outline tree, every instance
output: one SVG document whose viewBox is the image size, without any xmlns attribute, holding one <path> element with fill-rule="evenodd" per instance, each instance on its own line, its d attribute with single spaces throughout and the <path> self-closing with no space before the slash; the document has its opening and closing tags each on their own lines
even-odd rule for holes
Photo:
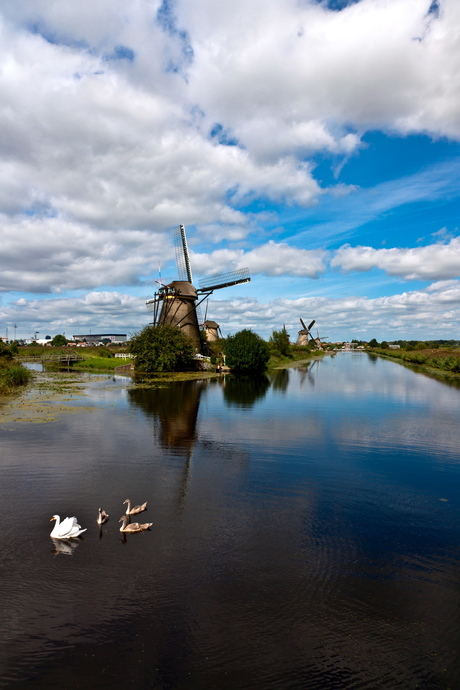
<svg viewBox="0 0 460 690">
<path fill-rule="evenodd" d="M 270 338 L 270 343 L 273 350 L 278 353 L 282 356 L 289 356 L 291 348 L 290 343 L 289 336 L 286 330 L 285 326 L 283 326 L 283 330 L 279 331 L 274 330 Z"/>
<path fill-rule="evenodd" d="M 134 366 L 137 371 L 146 373 L 153 372 L 178 371 L 191 368 L 195 351 L 193 343 L 179 328 L 164 324 L 156 326 L 146 326 L 130 340 L 129 352 L 134 355 Z"/>
<path fill-rule="evenodd" d="M 51 345 L 54 346 L 59 347 L 64 346 L 67 344 L 67 340 L 64 335 L 58 334 L 57 333 L 52 340 Z"/>
<path fill-rule="evenodd" d="M 368 342 L 368 346 L 371 347 L 379 347 L 379 343 L 377 342 L 375 338 L 374 338 Z"/>
<path fill-rule="evenodd" d="M 232 336 L 228 336 L 225 344 L 226 364 L 232 369 L 238 372 L 261 371 L 265 369 L 270 356 L 268 345 L 260 336 L 248 329 L 245 329 Z"/>
</svg>

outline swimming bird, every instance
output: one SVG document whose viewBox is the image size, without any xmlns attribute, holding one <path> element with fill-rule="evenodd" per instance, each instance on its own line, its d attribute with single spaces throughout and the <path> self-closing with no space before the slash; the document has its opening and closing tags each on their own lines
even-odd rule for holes
<svg viewBox="0 0 460 690">
<path fill-rule="evenodd" d="M 97 524 L 101 525 L 108 521 L 109 516 L 106 512 L 106 511 L 99 507 L 98 511 Z"/>
<path fill-rule="evenodd" d="M 133 515 L 138 514 L 146 510 L 148 501 L 141 505 L 135 506 L 131 509 L 131 503 L 130 499 L 125 499 L 124 504 L 128 504 L 126 511 L 126 515 Z"/>
<path fill-rule="evenodd" d="M 133 523 L 129 524 L 128 521 L 129 518 L 125 515 L 120 518 L 119 522 L 122 522 L 123 524 L 120 528 L 120 532 L 128 533 L 132 533 L 141 532 L 146 530 L 150 528 L 154 523 L 143 523 L 145 524 Z"/>
<path fill-rule="evenodd" d="M 59 515 L 54 515 L 49 521 L 55 521 L 56 523 L 50 535 L 52 538 L 63 539 L 75 538 L 87 530 L 82 528 L 78 523 L 76 517 L 67 517 L 61 523 Z"/>
</svg>

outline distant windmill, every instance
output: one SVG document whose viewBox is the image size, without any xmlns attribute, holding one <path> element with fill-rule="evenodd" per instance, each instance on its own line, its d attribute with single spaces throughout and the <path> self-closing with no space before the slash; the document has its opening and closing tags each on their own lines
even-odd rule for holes
<svg viewBox="0 0 460 690">
<path fill-rule="evenodd" d="M 219 324 L 217 322 L 210 320 L 205 320 L 203 327 L 205 332 L 206 338 L 208 342 L 212 342 L 222 337 Z"/>
<path fill-rule="evenodd" d="M 322 341 L 327 339 L 329 337 L 325 336 L 322 336 L 324 337 L 320 338 L 318 329 L 316 329 L 317 334 L 317 338 L 314 339 L 315 342 L 318 348 L 322 350 L 323 348 L 323 343 Z"/>
<path fill-rule="evenodd" d="M 309 344 L 309 339 L 314 342 L 315 340 L 311 333 L 311 329 L 316 321 L 314 320 L 310 323 L 308 327 L 305 324 L 302 318 L 299 318 L 303 328 L 298 332 L 297 346 L 304 346 Z"/>
<path fill-rule="evenodd" d="M 198 307 L 216 290 L 250 281 L 249 270 L 246 268 L 223 274 L 213 275 L 199 282 L 200 287 L 196 289 L 193 284 L 192 274 L 185 231 L 185 227 L 181 224 L 175 231 L 175 240 L 176 262 L 179 275 L 179 279 L 165 285 L 161 285 L 152 299 L 147 300 L 146 304 L 149 311 L 153 313 L 153 325 L 167 324 L 178 327 L 195 342 L 201 351 L 203 347 L 200 335 L 199 324 L 203 323 Z M 199 295 L 204 295 L 199 301 Z"/>
</svg>

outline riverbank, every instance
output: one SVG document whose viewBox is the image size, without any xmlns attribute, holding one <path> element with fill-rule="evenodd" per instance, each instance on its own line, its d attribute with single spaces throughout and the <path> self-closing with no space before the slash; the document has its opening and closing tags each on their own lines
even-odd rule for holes
<svg viewBox="0 0 460 690">
<path fill-rule="evenodd" d="M 291 367 L 306 361 L 310 361 L 314 359 L 320 359 L 327 354 L 331 354 L 318 350 L 309 353 L 305 351 L 294 351 L 287 357 L 271 355 L 267 368 L 267 372 L 274 369 L 286 368 Z"/>
<path fill-rule="evenodd" d="M 373 354 L 399 362 L 399 363 L 418 367 L 429 372 L 455 379 L 460 380 L 460 350 L 444 349 L 410 350 L 391 350 L 378 348 L 374 348 L 368 353 Z"/>
</svg>

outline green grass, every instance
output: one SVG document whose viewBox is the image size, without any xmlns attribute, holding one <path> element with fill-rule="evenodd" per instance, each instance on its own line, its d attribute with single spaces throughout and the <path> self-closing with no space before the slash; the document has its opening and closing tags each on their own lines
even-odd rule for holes
<svg viewBox="0 0 460 690">
<path fill-rule="evenodd" d="M 378 349 L 376 348 L 371 351 L 383 356 L 402 361 L 408 364 L 413 364 L 454 374 L 460 374 L 460 352 L 451 349 L 445 350 L 441 349 L 421 350 L 406 350 L 402 349 L 398 350 Z"/>
<path fill-rule="evenodd" d="M 5 363 L 0 363 L 0 394 L 7 395 L 12 393 L 22 386 L 26 385 L 33 377 L 33 373 L 20 364 L 14 363 Z"/>
<path fill-rule="evenodd" d="M 324 355 L 324 352 L 316 349 L 311 351 L 307 348 L 303 349 L 292 349 L 289 356 L 283 356 L 272 352 L 267 367 L 269 370 L 271 369 L 288 366 L 298 361 L 311 359 L 315 357 L 320 357 Z"/>
<path fill-rule="evenodd" d="M 118 358 L 112 358 L 92 356 L 87 357 L 85 352 L 85 359 L 74 363 L 71 367 L 73 371 L 112 371 L 117 367 L 130 362 L 130 359 Z"/>
</svg>

